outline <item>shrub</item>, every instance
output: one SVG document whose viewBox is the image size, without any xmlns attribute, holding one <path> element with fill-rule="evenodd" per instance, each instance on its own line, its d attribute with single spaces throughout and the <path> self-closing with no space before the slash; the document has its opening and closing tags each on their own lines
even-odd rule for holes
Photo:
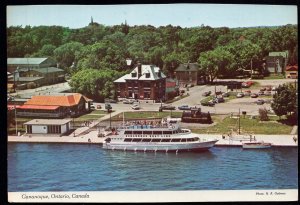
<svg viewBox="0 0 300 205">
<path fill-rule="evenodd" d="M 269 119 L 268 114 L 268 110 L 267 112 L 266 108 L 260 108 L 259 111 L 259 117 L 260 121 L 268 121 Z"/>
</svg>

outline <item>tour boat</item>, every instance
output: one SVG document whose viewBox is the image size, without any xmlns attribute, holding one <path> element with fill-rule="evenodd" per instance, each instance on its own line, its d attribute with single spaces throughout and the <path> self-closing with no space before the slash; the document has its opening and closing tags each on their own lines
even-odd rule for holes
<svg viewBox="0 0 300 205">
<path fill-rule="evenodd" d="M 218 140 L 210 140 L 202 138 L 198 135 L 193 133 L 188 129 L 181 129 L 178 123 L 174 124 L 167 123 L 155 124 L 137 124 L 122 126 L 109 134 L 105 136 L 105 139 L 102 148 L 112 150 L 137 151 L 141 151 L 145 152 L 150 151 L 154 152 L 159 151 L 167 152 L 171 151 L 175 152 L 188 151 L 197 151 L 206 150 L 213 147 Z"/>
<path fill-rule="evenodd" d="M 243 143 L 243 145 L 242 145 L 244 149 L 258 149 L 265 148 L 269 148 L 273 145 L 270 143 L 269 143 L 261 141 L 262 142 L 251 142 Z"/>
</svg>

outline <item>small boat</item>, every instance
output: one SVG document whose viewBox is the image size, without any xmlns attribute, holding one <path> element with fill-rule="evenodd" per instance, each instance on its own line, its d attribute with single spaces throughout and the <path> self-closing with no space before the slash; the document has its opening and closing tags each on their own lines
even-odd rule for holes
<svg viewBox="0 0 300 205">
<path fill-rule="evenodd" d="M 271 148 L 272 144 L 271 143 L 260 141 L 262 142 L 251 142 L 243 143 L 242 145 L 244 149 L 256 149 L 267 148 Z"/>
</svg>

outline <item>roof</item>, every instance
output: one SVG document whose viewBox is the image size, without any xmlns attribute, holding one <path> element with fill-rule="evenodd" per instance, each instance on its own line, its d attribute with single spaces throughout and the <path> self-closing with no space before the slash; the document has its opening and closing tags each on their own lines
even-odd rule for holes
<svg viewBox="0 0 300 205">
<path fill-rule="evenodd" d="M 288 56 L 288 51 L 284 51 L 280 52 L 269 52 L 269 56 L 283 56 L 281 57 L 287 58 Z"/>
<path fill-rule="evenodd" d="M 30 82 L 34 81 L 45 78 L 43 77 L 20 77 L 16 79 L 17 83 L 18 81 L 25 82 Z"/>
<path fill-rule="evenodd" d="M 10 110 L 14 110 L 15 108 L 19 108 L 21 106 L 19 105 L 7 105 L 7 109 Z"/>
<path fill-rule="evenodd" d="M 71 106 L 79 104 L 80 99 L 84 96 L 76 92 L 76 94 L 73 94 L 65 96 L 54 96 L 50 95 L 44 96 L 34 96 L 24 104 L 28 105 L 43 105 L 62 106 Z"/>
<path fill-rule="evenodd" d="M 60 107 L 58 106 L 52 106 L 36 105 L 23 105 L 18 108 L 20 109 L 30 109 L 45 110 L 55 110 Z"/>
<path fill-rule="evenodd" d="M 72 120 L 70 119 L 34 119 L 30 121 L 29 121 L 23 124 L 28 125 L 62 125 L 66 124 Z"/>
<path fill-rule="evenodd" d="M 294 66 L 288 66 L 286 67 L 286 71 L 298 71 L 298 66 L 296 65 Z"/>
<path fill-rule="evenodd" d="M 138 67 L 134 68 L 131 72 L 131 73 L 125 75 L 114 81 L 116 83 L 125 83 L 127 79 L 128 80 L 156 80 L 164 78 L 166 78 L 166 77 L 161 71 L 159 67 L 157 67 L 153 65 L 142 65 L 141 70 L 141 75 L 139 78 L 138 71 Z M 132 73 L 136 73 L 136 76 L 134 77 L 132 77 Z M 146 77 L 146 73 L 151 75 L 148 78 Z M 158 75 L 158 73 L 161 72 L 161 76 L 160 78 Z"/>
<path fill-rule="evenodd" d="M 7 58 L 7 64 L 10 65 L 10 64 L 15 65 L 27 65 L 25 64 L 34 65 L 38 65 L 40 64 L 48 58 Z"/>
<path fill-rule="evenodd" d="M 31 70 L 42 73 L 49 73 L 60 72 L 64 72 L 64 70 L 54 67 L 48 67 L 44 68 L 30 68 L 30 70 Z M 25 72 L 29 71 L 29 68 L 20 68 L 19 71 L 23 71 Z"/>
<path fill-rule="evenodd" d="M 175 72 L 192 71 L 198 71 L 199 69 L 199 65 L 196 63 L 183 63 L 185 64 L 180 64 L 175 70 Z"/>
</svg>

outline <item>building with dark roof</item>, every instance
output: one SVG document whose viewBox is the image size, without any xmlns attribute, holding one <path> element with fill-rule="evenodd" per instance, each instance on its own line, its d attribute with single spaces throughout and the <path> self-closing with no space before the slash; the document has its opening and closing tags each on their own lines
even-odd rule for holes
<svg viewBox="0 0 300 205">
<path fill-rule="evenodd" d="M 130 98 L 134 99 L 157 100 L 155 101 L 165 100 L 166 80 L 166 76 L 161 72 L 160 68 L 153 65 L 143 65 L 139 63 L 131 72 L 114 81 L 115 85 L 116 85 L 117 95 L 119 99 Z"/>
<path fill-rule="evenodd" d="M 271 52 L 270 51 L 269 56 L 266 57 L 266 63 L 267 71 L 270 73 L 284 73 L 285 71 L 285 67 L 287 66 L 288 56 L 289 58 L 289 53 L 288 51 L 285 51 L 281 52 Z"/>
<path fill-rule="evenodd" d="M 56 60 L 55 62 L 52 58 L 48 57 L 49 58 L 7 58 L 7 71 L 12 73 L 18 68 L 41 68 L 52 67 L 56 67 L 57 65 Z"/>
<path fill-rule="evenodd" d="M 208 77 L 199 69 L 199 65 L 196 63 L 183 63 L 185 64 L 180 64 L 175 70 L 175 75 L 177 79 L 179 82 L 180 87 L 183 87 L 188 84 L 192 84 L 196 85 L 200 84 L 204 84 L 208 81 Z"/>
</svg>

